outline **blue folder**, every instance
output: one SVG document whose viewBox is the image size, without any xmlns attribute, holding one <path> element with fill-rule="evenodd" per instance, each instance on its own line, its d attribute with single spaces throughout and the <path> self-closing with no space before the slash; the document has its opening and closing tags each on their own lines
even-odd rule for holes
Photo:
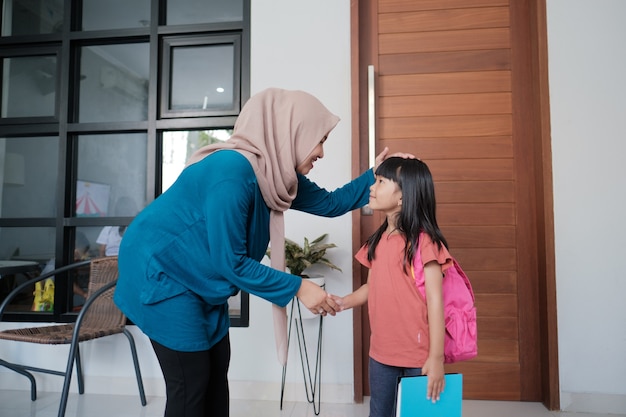
<svg viewBox="0 0 626 417">
<path fill-rule="evenodd" d="M 399 378 L 398 388 L 396 417 L 412 417 L 416 416 L 431 417 L 462 417 L 463 379 L 462 374 L 445 374 L 445 390 L 441 393 L 440 400 L 434 403 L 426 397 L 427 392 L 428 376 L 411 376 Z"/>
</svg>

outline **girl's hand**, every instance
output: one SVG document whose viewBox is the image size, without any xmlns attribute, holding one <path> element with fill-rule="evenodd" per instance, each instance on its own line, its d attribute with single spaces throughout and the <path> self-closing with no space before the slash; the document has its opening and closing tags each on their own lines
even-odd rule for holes
<svg viewBox="0 0 626 417">
<path fill-rule="evenodd" d="M 332 303 L 336 311 L 339 312 L 360 306 L 366 303 L 368 298 L 369 285 L 370 284 L 366 283 L 353 292 L 342 297 L 335 295 L 329 294 L 328 297 Z M 369 274 L 368 279 L 369 281 Z"/>
<path fill-rule="evenodd" d="M 440 399 L 440 395 L 443 391 L 445 386 L 445 373 L 443 360 L 435 358 L 429 356 L 422 368 L 422 375 L 428 375 L 427 399 L 432 400 L 433 404 Z"/>
<path fill-rule="evenodd" d="M 339 312 L 343 311 L 350 308 L 347 303 L 346 301 L 346 297 L 341 297 L 336 295 L 330 294 L 329 295 L 329 296 L 334 302 L 337 307 L 336 306 L 336 311 Z"/>
</svg>

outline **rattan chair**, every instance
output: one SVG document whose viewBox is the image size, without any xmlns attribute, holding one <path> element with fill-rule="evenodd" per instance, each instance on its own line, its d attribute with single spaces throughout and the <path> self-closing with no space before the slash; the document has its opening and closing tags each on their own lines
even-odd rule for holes
<svg viewBox="0 0 626 417">
<path fill-rule="evenodd" d="M 125 335 L 129 341 L 142 405 L 147 405 L 134 339 L 131 333 L 125 328 L 126 318 L 113 302 L 112 298 L 118 275 L 117 257 L 106 257 L 76 263 L 65 266 L 22 283 L 10 293 L 0 306 L 0 320 L 12 298 L 36 282 L 52 276 L 56 279 L 69 276 L 66 272 L 87 266 L 90 270 L 90 275 L 87 299 L 78 316 L 75 323 L 6 330 L 0 332 L 0 339 L 41 344 L 70 344 L 66 370 L 64 371 L 45 369 L 13 363 L 0 359 L 0 365 L 25 376 L 31 381 L 31 399 L 36 401 L 36 383 L 31 371 L 63 376 L 64 382 L 58 416 L 62 417 L 65 413 L 74 363 L 76 363 L 76 370 L 79 394 L 84 394 L 84 385 L 79 346 L 80 342 L 91 340 L 121 333 Z"/>
</svg>

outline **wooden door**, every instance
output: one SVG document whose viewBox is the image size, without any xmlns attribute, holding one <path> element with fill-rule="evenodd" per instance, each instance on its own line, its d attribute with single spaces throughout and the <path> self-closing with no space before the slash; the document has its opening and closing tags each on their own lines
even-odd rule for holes
<svg viewBox="0 0 626 417">
<path fill-rule="evenodd" d="M 558 409 L 558 395 L 551 170 L 545 39 L 545 0 L 364 0 L 352 2 L 354 174 L 368 167 L 368 65 L 374 66 L 376 152 L 387 146 L 393 151 L 413 152 L 428 164 L 435 178 L 438 220 L 454 254 L 469 275 L 476 293 L 479 333 L 479 357 L 471 361 L 446 367 L 446 371 L 465 374 L 464 397 L 472 399 L 543 401 L 549 409 Z M 369 340 L 369 326 L 366 307 L 355 312 L 355 400 L 370 393 L 367 380 Z M 354 215 L 354 252 L 381 223 L 379 215 Z M 354 287 L 366 281 L 366 270 L 354 263 Z"/>
</svg>

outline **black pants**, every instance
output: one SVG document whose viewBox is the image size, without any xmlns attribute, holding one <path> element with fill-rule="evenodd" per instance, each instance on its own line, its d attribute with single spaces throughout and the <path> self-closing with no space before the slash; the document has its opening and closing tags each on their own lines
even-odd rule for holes
<svg viewBox="0 0 626 417">
<path fill-rule="evenodd" d="M 194 352 L 184 352 L 172 350 L 152 340 L 151 342 L 160 364 L 165 379 L 167 400 L 166 402 L 165 417 L 229 417 L 229 392 L 227 376 L 230 359 L 230 345 L 229 338 L 227 334 L 223 339 L 210 349 L 206 351 Z"/>
</svg>

